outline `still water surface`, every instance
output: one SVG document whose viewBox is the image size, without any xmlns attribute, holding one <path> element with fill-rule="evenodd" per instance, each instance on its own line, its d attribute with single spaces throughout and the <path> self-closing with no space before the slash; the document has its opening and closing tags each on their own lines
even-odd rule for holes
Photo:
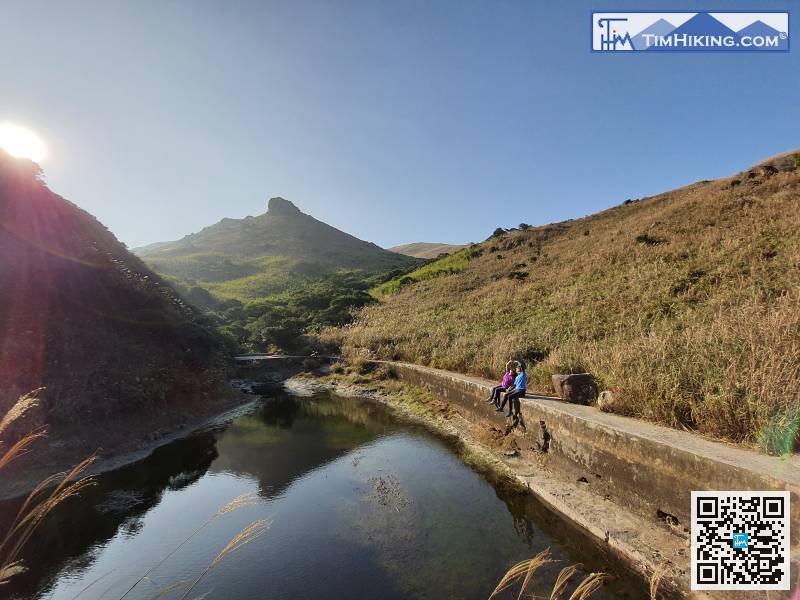
<svg viewBox="0 0 800 600">
<path fill-rule="evenodd" d="M 143 462 L 101 476 L 96 487 L 62 507 L 44 527 L 28 549 L 27 562 L 33 569 L 5 591 L 13 598 L 80 599 L 119 599 L 141 576 L 164 559 L 226 503 L 241 494 L 253 494 L 254 503 L 214 519 L 138 584 L 125 598 L 153 598 L 170 585 L 194 580 L 238 531 L 261 518 L 272 524 L 263 535 L 229 555 L 202 580 L 189 597 L 245 599 L 346 598 L 356 599 L 431 598 L 486 599 L 508 567 L 548 547 L 560 562 L 538 572 L 542 595 L 562 567 L 580 561 L 587 571 L 608 569 L 608 563 L 593 546 L 529 496 L 505 495 L 468 467 L 443 442 L 418 428 L 396 422 L 380 405 L 321 392 L 310 397 L 286 395 L 265 401 L 224 428 L 201 432 L 161 448 Z M 639 598 L 646 594 L 638 583 L 618 574 L 595 598 Z M 179 599 L 187 586 L 163 596 Z"/>
</svg>

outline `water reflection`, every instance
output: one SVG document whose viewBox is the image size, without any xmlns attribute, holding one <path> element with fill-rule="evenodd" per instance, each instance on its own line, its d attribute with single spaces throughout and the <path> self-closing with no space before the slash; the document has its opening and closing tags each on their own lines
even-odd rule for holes
<svg viewBox="0 0 800 600">
<path fill-rule="evenodd" d="M 165 489 L 179 489 L 202 477 L 218 454 L 215 446 L 216 436 L 213 432 L 202 432 L 191 437 L 158 449 L 144 461 L 98 477 L 96 485 L 88 488 L 79 497 L 69 499 L 47 517 L 24 550 L 22 558 L 31 569 L 4 587 L 14 595 L 29 597 L 39 588 L 46 586 L 61 564 L 75 574 L 90 567 L 94 563 L 95 554 L 89 551 L 118 535 L 133 536 L 141 529 L 143 516 L 159 502 Z M 21 500 L 0 503 L 0 530 L 5 531 L 9 522 L 18 511 Z"/>
<path fill-rule="evenodd" d="M 98 486 L 55 512 L 28 548 L 26 559 L 32 570 L 7 589 L 15 598 L 118 598 L 139 577 L 165 557 L 223 504 L 240 493 L 256 493 L 259 503 L 216 520 L 160 567 L 129 598 L 153 598 L 160 587 L 196 576 L 234 534 L 257 518 L 274 522 L 268 532 L 218 567 L 195 595 L 214 589 L 213 598 L 485 598 L 504 571 L 512 564 L 549 546 L 562 562 L 542 572 L 550 582 L 565 564 L 582 561 L 590 570 L 604 567 L 604 557 L 531 497 L 502 493 L 461 463 L 443 443 L 420 430 L 396 423 L 379 405 L 321 393 L 308 399 L 284 395 L 267 401 L 222 429 L 207 431 L 164 447 L 141 463 L 100 477 Z M 639 597 L 635 583 L 620 581 L 601 597 Z"/>
<path fill-rule="evenodd" d="M 278 495 L 294 480 L 308 472 L 342 456 L 356 447 L 371 442 L 392 429 L 393 425 L 388 415 L 377 406 L 352 398 L 341 397 L 332 402 L 328 395 L 316 396 L 311 401 L 284 394 L 268 401 L 253 413 L 237 420 L 218 441 L 220 458 L 213 465 L 213 471 L 225 471 L 255 478 L 259 485 L 259 493 L 266 498 Z"/>
</svg>

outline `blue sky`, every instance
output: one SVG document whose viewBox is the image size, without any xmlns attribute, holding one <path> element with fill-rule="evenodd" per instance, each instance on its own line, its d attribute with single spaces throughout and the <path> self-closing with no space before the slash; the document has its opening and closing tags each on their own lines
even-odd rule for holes
<svg viewBox="0 0 800 600">
<path fill-rule="evenodd" d="M 606 55 L 589 53 L 589 12 L 603 9 L 724 10 L 793 9 L 797 2 L 639 2 L 412 0 L 233 2 L 148 0 L 57 2 L 5 0 L 0 21 L 0 120 L 27 125 L 46 140 L 51 154 L 43 163 L 50 188 L 94 214 L 131 247 L 180 237 L 222 219 L 264 212 L 269 196 L 283 196 L 323 221 L 383 246 L 415 241 L 463 242 L 484 240 L 496 226 L 548 223 L 596 212 L 629 198 L 655 194 L 693 181 L 729 175 L 770 155 L 800 146 L 800 48 L 788 53 Z M 789 31 L 800 31 L 793 13 Z"/>
</svg>

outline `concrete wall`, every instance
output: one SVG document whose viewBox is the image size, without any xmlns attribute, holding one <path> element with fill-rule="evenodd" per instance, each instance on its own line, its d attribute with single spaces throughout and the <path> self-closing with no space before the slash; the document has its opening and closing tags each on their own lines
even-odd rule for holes
<svg viewBox="0 0 800 600">
<path fill-rule="evenodd" d="M 800 456 L 785 459 L 764 456 L 742 448 L 710 441 L 696 435 L 598 411 L 595 407 L 572 405 L 553 398 L 530 397 L 521 404 L 526 430 L 517 429 L 518 442 L 523 452 L 547 454 L 547 467 L 572 480 L 586 480 L 596 493 L 647 518 L 663 522 L 680 535 L 688 535 L 691 515 L 690 494 L 692 490 L 788 490 L 791 494 L 793 555 L 800 549 Z M 421 387 L 465 409 L 464 415 L 476 421 L 490 419 L 504 423 L 484 401 L 494 382 L 405 363 L 389 363 L 399 379 Z"/>
</svg>

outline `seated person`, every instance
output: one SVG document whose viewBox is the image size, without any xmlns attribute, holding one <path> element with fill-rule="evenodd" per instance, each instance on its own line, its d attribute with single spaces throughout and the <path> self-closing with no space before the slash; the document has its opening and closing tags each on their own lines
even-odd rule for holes
<svg viewBox="0 0 800 600">
<path fill-rule="evenodd" d="M 500 385 L 494 387 L 491 391 L 490 397 L 485 401 L 488 403 L 492 403 L 496 406 L 499 406 L 499 400 L 501 392 L 509 390 L 512 386 L 515 375 L 514 371 L 515 361 L 507 361 L 505 368 L 505 372 L 502 378 Z"/>
<path fill-rule="evenodd" d="M 518 418 L 520 415 L 520 398 L 524 397 L 526 390 L 526 375 L 524 366 L 520 363 L 517 363 L 516 370 L 516 376 L 514 380 L 513 388 L 507 391 L 500 406 L 497 408 L 497 412 L 502 412 L 506 403 L 509 402 L 507 417 L 511 417 L 514 412 Z"/>
</svg>

